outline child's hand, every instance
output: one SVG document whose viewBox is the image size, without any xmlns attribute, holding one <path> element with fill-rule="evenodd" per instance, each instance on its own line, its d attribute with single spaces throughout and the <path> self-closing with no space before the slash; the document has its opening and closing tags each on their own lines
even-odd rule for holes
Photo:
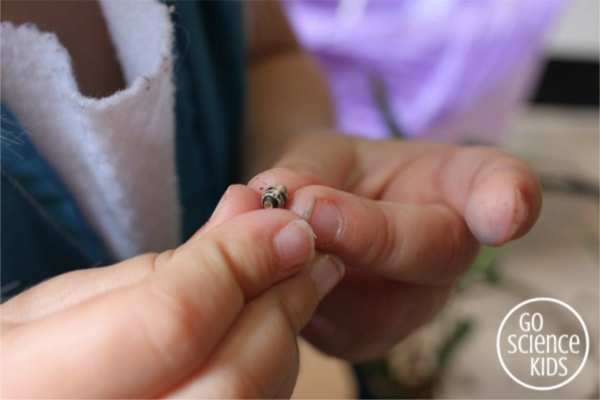
<svg viewBox="0 0 600 400">
<path fill-rule="evenodd" d="M 236 398 L 274 398 L 290 396 L 297 376 L 298 356 L 296 336 L 310 318 L 320 300 L 341 278 L 344 269 L 335 258 L 314 252 L 314 240 L 309 226 L 287 210 L 260 210 L 260 196 L 246 186 L 232 186 L 209 222 L 189 241 L 175 250 L 159 254 L 143 255 L 110 267 L 77 271 L 59 276 L 34 287 L 2 305 L 2 397 L 89 398 L 145 398 L 158 396 Z"/>
<path fill-rule="evenodd" d="M 431 317 L 445 302 L 452 285 L 475 257 L 479 244 L 500 245 L 525 234 L 537 218 L 541 205 L 541 193 L 537 178 L 526 165 L 508 154 L 495 149 L 439 145 L 401 141 L 371 142 L 335 135 L 323 134 L 300 138 L 290 145 L 273 169 L 258 175 L 249 185 L 259 193 L 264 187 L 277 183 L 285 184 L 290 191 L 289 208 L 310 223 L 316 234 L 316 249 L 337 254 L 348 266 L 346 278 L 319 307 L 316 314 L 303 333 L 313 343 L 328 353 L 355 360 L 361 360 L 380 355 Z"/>
</svg>

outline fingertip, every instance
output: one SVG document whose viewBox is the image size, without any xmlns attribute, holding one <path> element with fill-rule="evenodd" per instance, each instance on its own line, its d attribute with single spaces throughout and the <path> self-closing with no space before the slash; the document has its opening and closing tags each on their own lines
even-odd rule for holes
<svg viewBox="0 0 600 400">
<path fill-rule="evenodd" d="M 522 236 L 529 231 L 538 217 L 541 205 L 541 196 L 538 183 L 534 176 L 530 174 L 515 176 L 515 171 L 507 171 L 498 173 L 481 183 L 472 193 L 466 205 L 465 212 L 465 219 L 472 233 L 483 244 L 496 247 Z"/>
<path fill-rule="evenodd" d="M 214 211 L 207 225 L 207 228 L 213 227 L 230 218 L 237 215 L 260 208 L 260 198 L 255 191 L 244 185 L 238 184 L 233 184 L 228 187 Z"/>
<path fill-rule="evenodd" d="M 302 187 L 319 183 L 319 180 L 313 176 L 302 172 L 298 172 L 287 168 L 279 167 L 261 172 L 249 181 L 248 186 L 249 187 L 261 195 L 268 188 L 276 184 L 284 184 L 290 194 Z"/>
<path fill-rule="evenodd" d="M 259 198 L 254 190 L 245 185 L 239 184 L 233 184 L 228 187 L 226 192 L 228 199 L 232 199 L 239 203 L 243 203 L 252 204 L 254 209 L 258 209 L 260 205 Z"/>
</svg>

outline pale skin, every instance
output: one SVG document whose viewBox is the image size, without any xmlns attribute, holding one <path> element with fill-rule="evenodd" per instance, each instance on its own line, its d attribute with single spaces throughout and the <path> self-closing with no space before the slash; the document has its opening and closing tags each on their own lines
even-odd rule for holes
<svg viewBox="0 0 600 400">
<path fill-rule="evenodd" d="M 535 222 L 542 203 L 537 178 L 525 164 L 500 150 L 398 141 L 373 142 L 342 136 L 334 132 L 330 100 L 320 73 L 295 42 L 275 2 L 251 2 L 251 18 L 268 20 L 251 30 L 248 115 L 241 173 L 250 180 L 249 185 L 231 185 L 208 223 L 185 244 L 164 253 L 143 255 L 106 268 L 76 271 L 56 277 L 30 289 L 2 305 L 2 396 L 7 397 L 138 397 L 290 397 L 297 376 L 299 359 L 296 339 L 300 333 L 325 352 L 351 360 L 364 360 L 380 355 L 435 314 L 445 300 L 452 286 L 474 257 L 480 243 L 500 245 L 525 234 Z M 260 193 L 275 182 L 286 185 L 291 195 L 285 210 L 260 210 Z M 107 85 L 119 86 L 118 80 L 107 76 Z M 69 51 L 77 58 L 76 43 Z M 3 19 L 9 18 L 3 1 Z"/>
</svg>

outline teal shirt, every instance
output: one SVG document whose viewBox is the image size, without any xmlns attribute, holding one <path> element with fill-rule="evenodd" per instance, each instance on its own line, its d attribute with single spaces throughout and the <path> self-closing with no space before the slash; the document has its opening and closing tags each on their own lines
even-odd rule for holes
<svg viewBox="0 0 600 400">
<path fill-rule="evenodd" d="M 182 237 L 186 239 L 205 223 L 227 186 L 236 180 L 236 157 L 242 124 L 245 71 L 244 29 L 241 3 L 237 1 L 176 1 L 165 1 L 175 6 L 172 16 L 175 28 L 177 54 L 174 68 L 176 92 L 176 160 L 179 179 L 179 195 L 182 211 Z M 78 206 L 58 176 L 38 153 L 8 109 L 2 105 L 1 178 L 1 241 L 0 266 L 3 300 L 45 279 L 71 270 L 111 264 L 114 260 L 109 259 L 100 239 L 84 219 Z"/>
<path fill-rule="evenodd" d="M 176 141 L 177 167 L 180 180 L 180 197 L 183 210 L 183 237 L 188 238 L 206 221 L 228 185 L 234 182 L 237 168 L 236 158 L 242 123 L 245 70 L 244 28 L 241 2 L 201 1 L 197 2 L 175 1 L 177 11 L 173 14 L 178 52 L 175 68 L 176 78 L 177 137 Z"/>
</svg>

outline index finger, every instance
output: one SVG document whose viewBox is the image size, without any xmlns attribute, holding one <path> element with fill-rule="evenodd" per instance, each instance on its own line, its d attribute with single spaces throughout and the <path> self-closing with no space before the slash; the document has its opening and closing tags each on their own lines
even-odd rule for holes
<svg viewBox="0 0 600 400">
<path fill-rule="evenodd" d="M 290 152 L 278 163 L 279 167 L 262 173 L 250 182 L 249 186 L 260 193 L 272 184 L 279 183 L 286 185 L 290 193 L 290 202 L 298 188 L 314 184 L 322 184 L 371 199 L 416 204 L 445 204 L 458 213 L 466 222 L 470 230 L 481 243 L 497 246 L 523 235 L 530 229 L 538 217 L 541 207 L 541 188 L 535 173 L 523 162 L 501 150 L 481 147 L 460 147 L 438 144 L 393 141 L 381 142 L 359 140 L 351 141 L 354 147 L 349 145 L 348 139 L 342 140 L 340 147 L 317 145 L 315 136 L 298 147 L 297 153 Z M 329 147 L 332 149 L 329 157 L 322 155 Z M 341 159 L 335 157 L 341 153 Z"/>
<path fill-rule="evenodd" d="M 478 245 L 460 216 L 448 206 L 437 204 L 418 205 L 369 200 L 324 186 L 310 186 L 298 190 L 290 206 L 292 211 L 303 217 L 312 227 L 316 236 L 315 242 L 318 249 L 336 254 L 348 265 L 395 280 L 414 284 L 433 285 L 449 285 L 459 277 L 475 256 Z"/>
</svg>

